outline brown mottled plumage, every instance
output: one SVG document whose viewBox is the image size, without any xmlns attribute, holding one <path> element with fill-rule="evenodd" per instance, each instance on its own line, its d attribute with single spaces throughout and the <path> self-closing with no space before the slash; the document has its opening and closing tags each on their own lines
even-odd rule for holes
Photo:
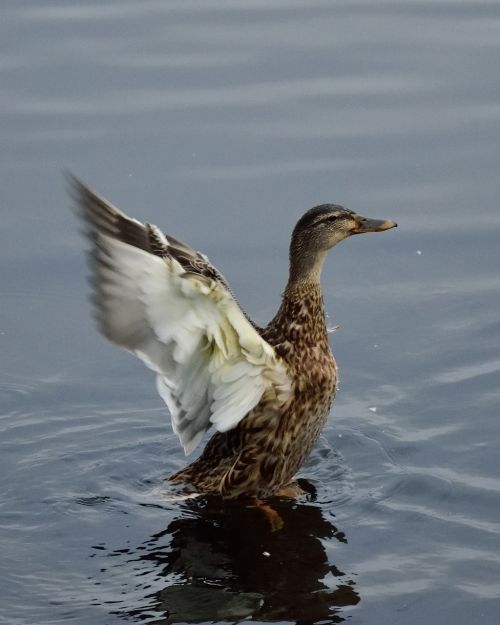
<svg viewBox="0 0 500 625">
<path fill-rule="evenodd" d="M 207 257 L 153 226 L 129 218 L 71 176 L 71 187 L 92 244 L 91 257 L 97 317 L 100 329 L 106 337 L 132 351 L 157 373 L 158 389 L 170 409 L 174 429 L 189 454 L 211 424 L 217 429 L 198 459 L 170 477 L 172 481 L 189 484 L 200 492 L 221 494 L 225 497 L 251 496 L 257 502 L 272 495 L 288 492 L 293 477 L 308 456 L 323 427 L 335 395 L 338 370 L 329 347 L 320 282 L 321 269 L 327 252 L 334 245 L 352 234 L 381 231 L 396 227 L 394 222 L 366 219 L 338 205 L 328 204 L 315 207 L 303 215 L 293 231 L 290 249 L 290 274 L 279 311 L 266 328 L 257 328 L 238 305 L 224 277 L 212 266 Z M 277 513 L 267 510 L 269 518 Z M 280 522 L 272 517 L 275 528 Z"/>
</svg>

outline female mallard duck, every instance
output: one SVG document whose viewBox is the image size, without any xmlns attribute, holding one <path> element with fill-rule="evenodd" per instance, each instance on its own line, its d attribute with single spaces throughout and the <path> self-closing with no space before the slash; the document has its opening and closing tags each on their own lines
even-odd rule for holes
<svg viewBox="0 0 500 625">
<path fill-rule="evenodd" d="M 164 235 L 156 226 L 131 219 L 72 177 L 72 189 L 92 244 L 91 254 L 97 318 L 100 330 L 107 338 L 136 354 L 157 374 L 157 387 L 171 414 L 172 425 L 187 455 L 194 450 L 210 425 L 216 430 L 198 459 L 169 478 L 174 481 L 192 485 L 198 491 L 233 498 L 245 495 L 259 499 L 286 492 L 294 475 L 306 459 L 319 435 L 330 409 L 336 391 L 337 369 L 328 342 L 320 280 L 321 271 L 327 250 L 352 234 L 383 231 L 397 226 L 391 221 L 366 219 L 340 205 L 328 204 L 315 207 L 304 214 L 293 231 L 290 250 L 290 271 L 281 306 L 273 320 L 264 328 L 257 327 L 239 306 L 225 279 L 204 255 L 169 235 Z"/>
</svg>

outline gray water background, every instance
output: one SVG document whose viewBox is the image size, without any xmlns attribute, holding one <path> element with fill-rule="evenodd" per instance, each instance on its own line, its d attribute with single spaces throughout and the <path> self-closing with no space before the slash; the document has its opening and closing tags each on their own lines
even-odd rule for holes
<svg viewBox="0 0 500 625">
<path fill-rule="evenodd" d="M 12 625 L 39 624 L 111 625 L 122 622 L 257 622 L 468 625 L 500 623 L 500 274 L 499 158 L 500 154 L 500 3 L 483 1 L 165 0 L 48 3 L 22 0 L 3 2 L 0 21 L 0 622 Z M 341 324 L 330 340 L 341 371 L 341 388 L 324 434 L 301 474 L 312 494 L 296 504 L 278 503 L 287 530 L 272 535 L 252 510 L 223 508 L 219 502 L 177 503 L 167 501 L 162 478 L 185 462 L 150 374 L 141 364 L 98 337 L 91 318 L 82 241 L 60 174 L 66 166 L 131 215 L 152 222 L 206 252 L 227 277 L 242 303 L 259 324 L 273 317 L 286 277 L 289 234 L 300 213 L 319 202 L 340 202 L 366 216 L 397 220 L 399 230 L 347 240 L 330 253 L 322 280 L 331 324 Z"/>
</svg>

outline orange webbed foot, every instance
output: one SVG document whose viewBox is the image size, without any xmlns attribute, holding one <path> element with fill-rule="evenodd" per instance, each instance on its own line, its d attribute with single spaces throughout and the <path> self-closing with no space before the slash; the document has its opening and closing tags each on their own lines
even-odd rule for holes
<svg viewBox="0 0 500 625">
<path fill-rule="evenodd" d="M 270 506 L 258 498 L 253 498 L 253 506 L 260 510 L 269 524 L 272 532 L 280 531 L 284 526 L 284 522 L 279 513 Z"/>
</svg>

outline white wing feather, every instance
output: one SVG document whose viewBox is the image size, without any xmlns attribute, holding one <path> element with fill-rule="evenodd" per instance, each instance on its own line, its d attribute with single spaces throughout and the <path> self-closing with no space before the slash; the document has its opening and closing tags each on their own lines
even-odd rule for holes
<svg viewBox="0 0 500 625">
<path fill-rule="evenodd" d="M 98 317 L 102 331 L 108 338 L 132 351 L 157 373 L 157 387 L 171 414 L 172 425 L 187 455 L 195 448 L 211 423 L 221 433 L 233 428 L 259 403 L 264 395 L 284 403 L 290 395 L 290 382 L 285 365 L 245 317 L 234 298 L 222 283 L 185 271 L 178 261 L 171 257 L 162 258 L 112 237 L 98 232 L 95 236 L 94 264 Z"/>
</svg>

